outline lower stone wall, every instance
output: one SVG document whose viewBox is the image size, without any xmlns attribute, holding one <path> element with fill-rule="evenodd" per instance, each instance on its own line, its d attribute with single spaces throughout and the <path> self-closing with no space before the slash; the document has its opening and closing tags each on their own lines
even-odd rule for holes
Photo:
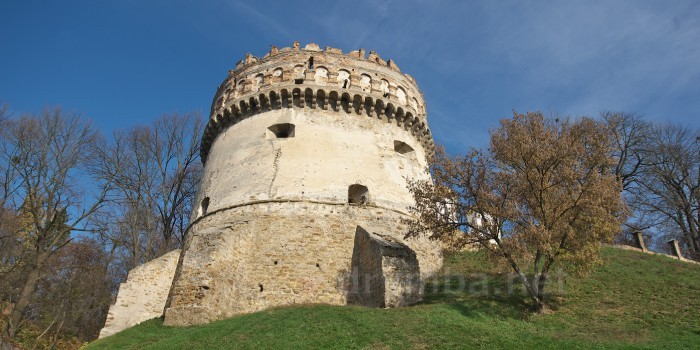
<svg viewBox="0 0 700 350">
<path fill-rule="evenodd" d="M 442 264 L 440 244 L 425 238 L 403 239 L 407 228 L 402 222 L 404 214 L 378 207 L 306 202 L 266 202 L 219 210 L 204 217 L 193 223 L 188 232 L 184 250 L 175 278 L 165 314 L 165 325 L 184 325 L 201 324 L 243 313 L 254 312 L 275 306 L 305 303 L 347 304 L 354 240 L 357 226 L 370 227 L 406 245 L 415 252 L 422 276 L 431 276 L 439 270 Z"/>
<path fill-rule="evenodd" d="M 100 332 L 99 339 L 108 336 L 147 320 L 162 316 L 181 251 L 177 249 L 133 269 L 129 273 L 126 281 L 120 285 L 115 304 L 111 306 L 104 326 Z"/>
</svg>

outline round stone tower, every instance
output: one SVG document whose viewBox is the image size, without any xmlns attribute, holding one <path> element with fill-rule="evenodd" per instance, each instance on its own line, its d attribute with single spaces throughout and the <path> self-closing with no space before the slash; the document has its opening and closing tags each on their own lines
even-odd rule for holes
<svg viewBox="0 0 700 350">
<path fill-rule="evenodd" d="M 427 124 L 424 100 L 413 78 L 401 72 L 393 61 L 383 61 L 373 50 L 366 58 L 364 49 L 344 54 L 338 49 L 308 44 L 303 50 L 296 41 L 292 48 L 273 49 L 261 59 L 248 54 L 218 87 L 211 109 L 211 116 L 201 141 L 201 157 L 205 167 L 186 239 L 165 310 L 165 325 L 197 324 L 274 306 L 300 303 L 355 304 L 390 306 L 409 304 L 420 300 L 420 279 L 412 277 L 433 275 L 443 264 L 439 244 L 424 238 L 405 239 L 406 225 L 413 199 L 407 188 L 407 179 L 429 179 L 427 159 L 435 147 Z"/>
</svg>

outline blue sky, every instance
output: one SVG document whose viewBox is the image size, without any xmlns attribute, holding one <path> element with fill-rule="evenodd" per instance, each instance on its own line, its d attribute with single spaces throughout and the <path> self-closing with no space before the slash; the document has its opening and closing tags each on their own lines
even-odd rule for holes
<svg viewBox="0 0 700 350">
<path fill-rule="evenodd" d="M 598 115 L 602 110 L 627 111 L 643 115 L 649 120 L 681 124 L 700 129 L 700 1 L 606 1 L 413 1 L 409 0 L 336 2 L 328 1 L 64 1 L 0 0 L 0 101 L 7 103 L 15 114 L 38 111 L 45 106 L 60 105 L 94 120 L 105 131 L 148 123 L 163 114 L 177 112 L 208 111 L 215 89 L 246 51 L 261 57 L 271 45 L 290 46 L 293 40 L 341 48 L 345 52 L 360 48 L 377 51 L 384 59 L 394 59 L 403 71 L 415 77 L 425 96 L 430 126 L 437 142 L 445 145 L 452 152 L 463 152 L 470 146 L 486 146 L 490 129 L 513 112 L 539 110 L 550 116 Z"/>
</svg>

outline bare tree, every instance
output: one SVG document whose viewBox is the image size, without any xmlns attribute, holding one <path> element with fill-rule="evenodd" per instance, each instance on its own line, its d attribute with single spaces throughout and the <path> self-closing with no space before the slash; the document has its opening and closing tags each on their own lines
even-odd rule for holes
<svg viewBox="0 0 700 350">
<path fill-rule="evenodd" d="M 109 226 L 109 230 L 104 232 L 109 239 L 126 251 L 129 258 L 129 269 L 163 254 L 170 250 L 181 246 L 187 225 L 192 202 L 201 174 L 201 165 L 199 161 L 199 139 L 202 128 L 201 118 L 197 115 L 172 115 L 163 117 L 150 126 L 140 127 L 115 133 L 113 143 L 103 155 L 103 172 L 108 176 L 114 176 L 116 188 L 110 206 L 117 224 Z"/>
<path fill-rule="evenodd" d="M 649 160 L 653 125 L 634 114 L 623 112 L 607 112 L 601 113 L 601 117 L 606 127 L 611 143 L 611 154 L 614 160 L 614 173 L 622 185 L 624 199 L 629 210 L 629 218 L 623 225 L 621 234 L 618 238 L 619 242 L 630 243 L 634 241 L 632 233 L 641 232 L 650 237 L 655 224 L 646 211 L 640 210 L 641 188 L 639 182 Z"/>
<path fill-rule="evenodd" d="M 39 116 L 25 116 L 9 122 L 2 132 L 2 152 L 0 162 L 3 173 L 7 174 L 11 170 L 12 176 L 9 182 L 14 189 L 7 197 L 5 208 L 12 208 L 20 219 L 19 232 L 14 232 L 26 248 L 21 257 L 25 266 L 25 273 L 22 278 L 20 291 L 10 315 L 5 333 L 11 338 L 15 335 L 23 318 L 25 309 L 30 302 L 50 257 L 71 241 L 71 232 L 85 230 L 86 219 L 102 205 L 109 184 L 108 180 L 98 184 L 89 181 L 94 152 L 100 145 L 100 136 L 91 126 L 76 115 L 64 112 L 58 108 L 44 110 Z"/>
<path fill-rule="evenodd" d="M 159 178 L 158 182 L 160 189 L 156 192 L 155 205 L 162 228 L 163 239 L 171 246 L 181 247 L 183 240 L 183 235 L 187 226 L 193 198 L 197 189 L 202 169 L 199 160 L 199 140 L 202 128 L 201 117 L 188 115 L 182 116 L 166 116 L 155 122 L 149 139 L 150 153 L 156 161 Z"/>
<path fill-rule="evenodd" d="M 604 126 L 590 119 L 558 122 L 545 120 L 540 113 L 528 113 L 524 115 L 515 113 L 513 119 L 501 120 L 499 128 L 491 132 L 491 147 L 487 150 L 473 150 L 463 157 L 449 157 L 441 148 L 436 154 L 432 167 L 434 182 L 411 182 L 410 189 L 416 201 L 414 212 L 418 219 L 411 223 L 410 235 L 428 233 L 433 238 L 443 239 L 457 246 L 476 242 L 498 259 L 507 263 L 517 275 L 530 296 L 536 311 L 541 311 L 545 306 L 545 286 L 555 263 L 581 274 L 599 262 L 599 248 L 602 241 L 610 241 L 619 230 L 625 208 L 620 196 L 621 186 L 612 170 L 614 162 L 610 155 L 610 143 Z M 532 269 L 532 278 L 528 278 L 525 269 L 529 265 Z"/>
<path fill-rule="evenodd" d="M 700 188 L 700 146 L 697 139 L 697 132 L 688 128 L 672 125 L 656 126 L 651 136 L 650 147 L 647 158 L 647 163 L 643 169 L 637 201 L 639 206 L 646 214 L 655 219 L 655 224 L 669 235 L 680 239 L 688 251 L 696 258 L 700 257 Z"/>
<path fill-rule="evenodd" d="M 649 156 L 649 144 L 652 133 L 652 125 L 638 116 L 629 113 L 621 112 L 602 112 L 601 116 L 607 128 L 610 137 L 611 145 L 611 153 L 615 161 L 614 168 L 614 172 L 617 177 L 622 183 L 623 191 L 633 191 L 634 187 L 637 186 L 643 168 Z"/>
<path fill-rule="evenodd" d="M 22 239 L 17 235 L 19 220 L 17 214 L 12 208 L 7 206 L 7 202 L 17 190 L 17 182 L 14 175 L 14 167 L 10 165 L 8 157 L 2 157 L 0 160 L 1 169 L 0 167 L 0 280 L 4 281 L 0 285 L 0 300 L 11 300 L 13 295 L 17 294 L 17 281 L 21 279 L 22 253 L 24 250 L 24 245 Z M 6 130 L 10 116 L 7 104 L 0 104 L 0 130 Z M 0 151 L 3 155 L 8 153 L 6 148 L 8 145 L 4 142 L 0 142 Z M 0 138 L 5 136 L 0 133 Z"/>
</svg>

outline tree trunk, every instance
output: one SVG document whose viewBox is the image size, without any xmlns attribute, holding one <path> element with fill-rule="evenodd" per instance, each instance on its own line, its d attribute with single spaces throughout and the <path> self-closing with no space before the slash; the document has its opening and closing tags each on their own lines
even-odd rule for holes
<svg viewBox="0 0 700 350">
<path fill-rule="evenodd" d="M 539 274 L 539 278 L 537 280 L 537 297 L 539 301 L 535 308 L 536 312 L 541 313 L 544 309 L 545 305 L 544 300 L 545 302 L 545 297 L 544 290 L 549 277 L 548 274 L 551 267 L 553 263 L 553 259 L 548 257 L 547 257 L 541 270 Z"/>
<path fill-rule="evenodd" d="M 25 309 L 28 305 L 40 279 L 40 272 L 47 258 L 47 254 L 42 252 L 37 258 L 36 263 L 31 266 L 31 269 L 27 275 L 18 299 L 14 307 L 11 312 L 6 329 L 6 334 L 11 340 L 15 336 L 19 328 L 19 325 L 23 318 L 23 314 Z"/>
<path fill-rule="evenodd" d="M 548 276 L 547 275 L 547 271 L 542 271 L 538 279 L 538 299 L 539 299 L 541 303 L 543 303 L 545 298 L 544 295 L 544 291 L 545 285 L 547 281 Z M 542 311 L 540 307 L 538 311 L 538 312 Z"/>
<path fill-rule="evenodd" d="M 543 291 L 544 287 L 544 282 L 546 279 L 545 274 L 539 273 L 535 270 L 535 272 L 531 280 L 526 279 L 522 282 L 526 284 L 526 288 L 533 302 L 533 310 L 538 313 L 542 312 L 545 306 L 544 303 L 544 295 Z"/>
<path fill-rule="evenodd" d="M 526 275 L 522 272 L 517 264 L 511 259 L 506 255 L 506 256 L 510 263 L 512 268 L 520 279 L 526 289 L 534 304 L 535 311 L 540 312 L 544 307 L 543 301 L 539 297 L 537 288 L 538 284 L 533 282 L 529 281 Z"/>
</svg>

